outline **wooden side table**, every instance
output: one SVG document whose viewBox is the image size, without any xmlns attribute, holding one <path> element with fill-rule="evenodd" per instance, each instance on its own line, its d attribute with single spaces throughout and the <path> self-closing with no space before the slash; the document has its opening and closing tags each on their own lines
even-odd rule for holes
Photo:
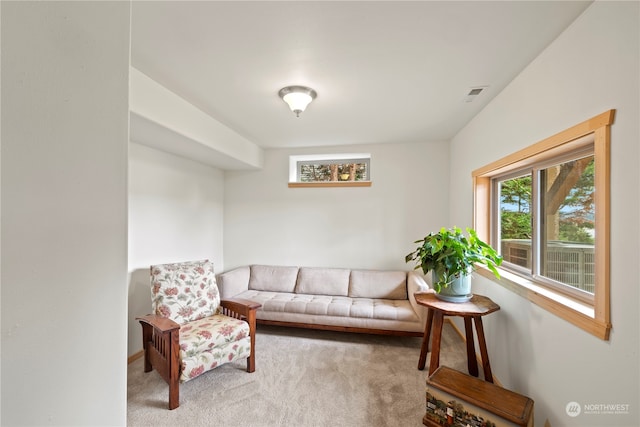
<svg viewBox="0 0 640 427">
<path fill-rule="evenodd" d="M 428 307 L 428 313 L 418 366 L 419 371 L 424 369 L 429 348 L 429 341 L 433 323 L 434 331 L 432 342 L 432 350 L 429 371 L 429 376 L 439 367 L 439 361 L 442 329 L 444 316 L 461 316 L 464 320 L 469 374 L 478 377 L 479 373 L 476 357 L 472 323 L 473 320 L 478 338 L 485 380 L 494 383 L 489 360 L 481 317 L 499 310 L 499 306 L 486 296 L 474 295 L 469 301 L 460 303 L 447 302 L 439 299 L 434 293 L 416 293 L 415 297 L 418 304 Z"/>
</svg>

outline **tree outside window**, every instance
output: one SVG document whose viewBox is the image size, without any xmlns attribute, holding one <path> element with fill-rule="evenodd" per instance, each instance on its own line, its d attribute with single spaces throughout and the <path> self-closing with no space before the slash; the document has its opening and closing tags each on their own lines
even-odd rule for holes
<svg viewBox="0 0 640 427">
<path fill-rule="evenodd" d="M 499 181 L 500 201 L 500 243 L 501 253 L 506 261 L 558 282 L 592 294 L 594 290 L 593 260 L 595 235 L 594 188 L 594 156 L 590 155 L 545 167 L 535 168 L 528 174 Z M 540 184 L 538 209 L 541 220 L 537 225 L 532 216 L 533 185 L 535 180 Z M 533 257 L 536 250 L 532 245 L 535 240 L 535 227 L 540 227 L 538 234 L 540 242 L 539 269 L 535 270 Z"/>
</svg>

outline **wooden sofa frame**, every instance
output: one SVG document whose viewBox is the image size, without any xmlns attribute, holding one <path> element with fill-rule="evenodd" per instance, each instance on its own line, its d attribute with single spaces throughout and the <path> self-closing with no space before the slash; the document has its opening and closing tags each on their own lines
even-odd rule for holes
<svg viewBox="0 0 640 427">
<path fill-rule="evenodd" d="M 365 328 L 346 326 L 330 325 L 292 322 L 258 319 L 256 323 L 265 325 L 296 328 L 310 329 L 331 331 L 380 335 L 411 337 L 423 337 L 425 331 L 412 331 L 392 330 L 369 328 Z"/>
</svg>

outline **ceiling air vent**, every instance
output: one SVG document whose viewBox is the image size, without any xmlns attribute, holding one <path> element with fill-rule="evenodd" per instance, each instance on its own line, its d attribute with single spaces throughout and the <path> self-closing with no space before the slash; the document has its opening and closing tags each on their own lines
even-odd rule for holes
<svg viewBox="0 0 640 427">
<path fill-rule="evenodd" d="M 479 94 L 483 92 L 483 91 L 488 86 L 483 86 L 479 87 L 475 87 L 471 88 L 470 89 L 467 95 L 466 94 L 465 102 L 472 102 Z"/>
</svg>

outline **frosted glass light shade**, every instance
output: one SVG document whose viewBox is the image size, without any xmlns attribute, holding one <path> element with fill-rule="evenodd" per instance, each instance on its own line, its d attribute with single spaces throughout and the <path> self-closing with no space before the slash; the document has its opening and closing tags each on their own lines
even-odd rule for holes
<svg viewBox="0 0 640 427">
<path fill-rule="evenodd" d="M 309 104 L 318 95 L 313 89 L 302 86 L 289 86 L 279 90 L 279 96 L 288 104 L 291 111 L 295 113 L 298 118 L 299 114 L 304 111 Z"/>
</svg>

